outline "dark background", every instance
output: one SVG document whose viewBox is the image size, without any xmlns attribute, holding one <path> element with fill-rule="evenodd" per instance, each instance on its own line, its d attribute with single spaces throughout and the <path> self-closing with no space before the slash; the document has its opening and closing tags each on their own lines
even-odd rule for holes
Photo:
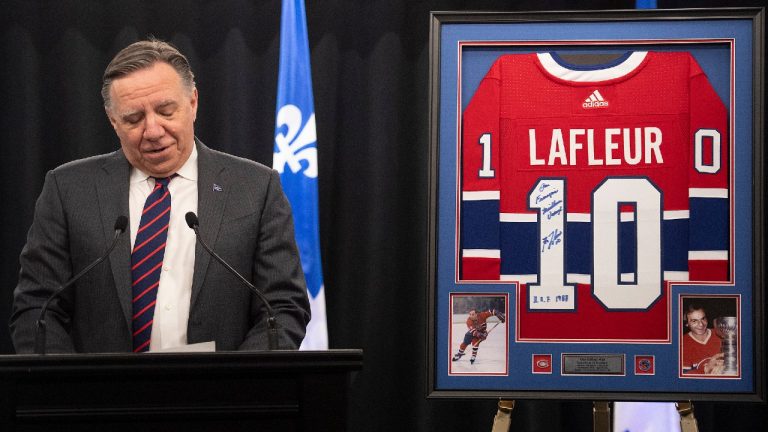
<svg viewBox="0 0 768 432">
<path fill-rule="evenodd" d="M 364 368 L 352 386 L 350 431 L 477 431 L 490 430 L 497 403 L 492 400 L 426 400 L 426 351 L 427 217 L 429 10 L 545 10 L 634 8 L 634 1 L 420 1 L 306 0 L 318 136 L 321 234 L 331 348 L 363 348 Z M 67 161 L 114 150 L 120 146 L 104 114 L 99 93 L 103 69 L 118 49 L 149 34 L 173 42 L 190 58 L 201 97 L 195 133 L 211 147 L 271 165 L 277 78 L 280 2 L 276 0 L 140 1 L 3 1 L 0 10 L 0 213 L 2 256 L 0 264 L 0 321 L 6 321 L 18 272 L 18 259 L 46 171 Z M 588 401 L 521 401 L 513 413 L 513 431 L 592 431 L 592 404 Z M 753 404 L 696 403 L 700 431 L 759 429 L 768 419 L 766 406 Z M 763 6 L 763 1 L 659 1 L 659 8 L 727 6 Z M 0 325 L 0 353 L 13 353 L 6 325 Z"/>
</svg>

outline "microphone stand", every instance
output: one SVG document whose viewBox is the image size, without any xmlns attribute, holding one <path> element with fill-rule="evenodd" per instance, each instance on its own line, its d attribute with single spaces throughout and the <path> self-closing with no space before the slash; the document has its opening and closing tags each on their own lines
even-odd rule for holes
<svg viewBox="0 0 768 432">
<path fill-rule="evenodd" d="M 35 344 L 34 353 L 44 355 L 47 338 L 47 325 L 44 318 L 50 304 L 53 300 L 59 297 L 61 293 L 76 282 L 80 278 L 87 273 L 94 267 L 106 259 L 117 244 L 118 239 L 125 230 L 127 225 L 127 218 L 124 216 L 119 216 L 115 223 L 115 232 L 112 243 L 102 256 L 93 262 L 64 284 L 58 287 L 54 293 L 47 300 L 43 305 L 36 323 Z"/>
<path fill-rule="evenodd" d="M 268 315 L 267 323 L 268 327 L 268 350 L 277 350 L 277 336 L 276 319 L 272 308 L 264 294 L 255 287 L 229 264 L 209 247 L 203 240 L 199 232 L 199 222 L 194 212 L 188 212 L 185 217 L 186 221 L 190 228 L 194 230 L 196 237 L 198 241 L 208 253 L 227 269 L 231 273 L 237 277 L 241 282 L 257 295 L 265 307 Z"/>
</svg>

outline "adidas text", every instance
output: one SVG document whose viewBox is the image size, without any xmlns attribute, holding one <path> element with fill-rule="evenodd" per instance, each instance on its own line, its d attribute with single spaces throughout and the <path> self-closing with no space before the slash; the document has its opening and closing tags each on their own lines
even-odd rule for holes
<svg viewBox="0 0 768 432">
<path fill-rule="evenodd" d="M 582 104 L 583 108 L 601 108 L 608 107 L 609 103 L 606 101 L 587 101 L 589 102 L 585 102 Z"/>
</svg>

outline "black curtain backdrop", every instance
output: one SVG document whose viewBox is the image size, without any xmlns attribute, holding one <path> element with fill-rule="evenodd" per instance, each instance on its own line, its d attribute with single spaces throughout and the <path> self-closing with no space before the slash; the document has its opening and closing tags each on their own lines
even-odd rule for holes
<svg viewBox="0 0 768 432">
<path fill-rule="evenodd" d="M 545 10 L 634 8 L 634 1 L 380 1 L 306 0 L 319 148 L 321 236 L 331 348 L 363 348 L 365 364 L 353 385 L 349 431 L 490 431 L 497 404 L 494 400 L 426 400 L 426 282 L 429 26 L 430 10 Z M 46 171 L 70 160 L 111 151 L 120 146 L 104 114 L 99 92 L 104 67 L 119 49 L 149 34 L 172 42 L 188 55 L 196 75 L 201 99 L 195 133 L 211 147 L 271 165 L 277 78 L 280 2 L 276 0 L 74 1 L 4 1 L 0 5 L 0 238 L 2 246 L 0 302 L 0 321 L 6 322 L 18 271 L 18 259 Z M 513 431 L 592 431 L 591 401 L 520 401 L 513 415 Z M 720 430 L 757 430 L 768 420 L 764 405 L 696 403 L 701 432 Z M 723 2 L 659 1 L 659 7 L 760 6 L 763 1 Z M 0 353 L 13 353 L 6 324 L 0 325 Z"/>
</svg>

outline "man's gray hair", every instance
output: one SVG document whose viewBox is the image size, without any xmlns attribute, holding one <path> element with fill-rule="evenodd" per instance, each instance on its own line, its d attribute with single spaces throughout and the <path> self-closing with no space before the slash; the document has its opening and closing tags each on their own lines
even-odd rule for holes
<svg viewBox="0 0 768 432">
<path fill-rule="evenodd" d="M 123 77 L 133 72 L 151 67 L 158 62 L 164 62 L 174 68 L 181 78 L 184 86 L 190 92 L 195 88 L 194 75 L 187 59 L 178 49 L 166 42 L 154 38 L 133 43 L 120 51 L 112 60 L 107 67 L 103 76 L 103 83 L 101 92 L 105 107 L 109 110 L 111 106 L 110 91 L 113 80 Z"/>
</svg>

